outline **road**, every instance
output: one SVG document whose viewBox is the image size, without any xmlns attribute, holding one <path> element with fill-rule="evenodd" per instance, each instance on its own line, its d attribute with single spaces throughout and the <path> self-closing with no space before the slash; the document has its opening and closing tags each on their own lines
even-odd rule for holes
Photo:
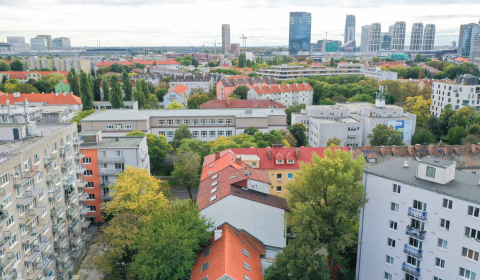
<svg viewBox="0 0 480 280">
<path fill-rule="evenodd" d="M 190 197 L 188 191 L 185 187 L 171 187 L 171 192 L 174 198 L 178 198 L 182 200 L 189 199 Z M 192 191 L 192 195 L 195 196 L 196 196 L 198 192 L 198 188 L 193 188 Z"/>
</svg>

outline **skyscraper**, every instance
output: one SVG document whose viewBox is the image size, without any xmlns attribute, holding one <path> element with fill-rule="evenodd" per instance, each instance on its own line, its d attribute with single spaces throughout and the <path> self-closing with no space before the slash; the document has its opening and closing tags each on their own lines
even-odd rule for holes
<svg viewBox="0 0 480 280">
<path fill-rule="evenodd" d="M 308 52 L 310 51 L 311 35 L 311 13 L 301 12 L 290 12 L 289 35 L 289 52 L 294 55 L 299 53 L 301 51 Z"/>
<path fill-rule="evenodd" d="M 423 23 L 414 23 L 412 27 L 411 39 L 410 46 L 410 50 L 420 50 L 422 49 L 423 37 Z"/>
<path fill-rule="evenodd" d="M 375 52 L 380 50 L 380 46 L 381 28 L 381 24 L 379 23 L 373 23 L 370 27 L 368 43 L 368 51 L 371 52 Z"/>
<path fill-rule="evenodd" d="M 390 32 L 382 32 L 381 35 L 381 39 L 380 37 L 381 44 L 380 49 L 383 50 L 391 50 L 392 40 L 392 36 Z"/>
<path fill-rule="evenodd" d="M 435 31 L 436 27 L 435 24 L 426 24 L 425 27 L 423 39 L 423 45 L 422 49 L 425 50 L 433 50 L 434 46 L 435 35 Z"/>
<path fill-rule="evenodd" d="M 477 42 L 479 40 L 478 35 L 480 33 L 479 28 L 480 28 L 479 24 L 473 23 L 469 23 L 471 24 L 462 25 L 460 26 L 460 30 L 458 44 L 457 52 L 460 56 L 465 57 L 469 57 L 470 55 L 471 48 L 472 44 L 473 43 Z"/>
<path fill-rule="evenodd" d="M 346 43 L 350 41 L 354 41 L 355 39 L 355 34 L 356 22 L 355 15 L 347 15 L 346 18 L 345 28 L 344 39 L 344 43 Z"/>
<path fill-rule="evenodd" d="M 361 37 L 361 45 L 360 49 L 362 52 L 366 52 L 368 51 L 369 35 L 371 26 L 369 25 L 365 25 L 367 26 L 362 26 Z"/>
<path fill-rule="evenodd" d="M 50 35 L 37 35 L 37 38 L 44 38 L 46 40 L 47 44 L 47 50 L 52 50 L 52 36 Z"/>
<path fill-rule="evenodd" d="M 393 27 L 392 41 L 391 48 L 393 50 L 404 50 L 405 39 L 406 23 L 403 21 L 399 21 L 394 24 Z"/>
<path fill-rule="evenodd" d="M 52 49 L 55 50 L 71 50 L 71 43 L 70 38 L 60 37 L 61 38 L 56 38 L 52 40 Z"/>
<path fill-rule="evenodd" d="M 222 24 L 222 50 L 224 54 L 226 54 L 230 53 L 231 48 L 230 41 L 230 25 L 228 24 Z"/>
</svg>

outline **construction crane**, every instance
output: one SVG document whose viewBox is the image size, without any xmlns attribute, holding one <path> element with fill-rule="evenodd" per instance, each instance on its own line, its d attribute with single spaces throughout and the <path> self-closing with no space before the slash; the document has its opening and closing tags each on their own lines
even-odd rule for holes
<svg viewBox="0 0 480 280">
<path fill-rule="evenodd" d="M 221 45 L 221 43 L 217 43 L 215 38 L 214 42 L 200 42 L 203 43 L 212 44 L 214 46 L 215 54 L 216 55 L 217 54 L 216 51 L 216 47 L 217 45 Z"/>
<path fill-rule="evenodd" d="M 242 39 L 243 47 L 240 48 L 240 54 L 242 49 L 244 50 L 244 53 L 246 53 L 246 42 L 247 38 L 253 39 L 256 38 L 262 38 L 262 36 L 255 36 L 245 37 L 245 36 L 243 33 L 241 38 L 240 36 L 241 41 Z"/>
</svg>

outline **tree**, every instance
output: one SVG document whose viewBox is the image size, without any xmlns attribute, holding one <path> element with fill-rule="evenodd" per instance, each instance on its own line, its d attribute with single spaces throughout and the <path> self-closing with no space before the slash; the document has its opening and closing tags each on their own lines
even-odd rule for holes
<svg viewBox="0 0 480 280">
<path fill-rule="evenodd" d="M 265 270 L 265 280 L 295 280 L 299 279 L 304 280 L 327 280 L 329 273 L 328 267 L 324 255 L 318 252 L 324 247 L 314 236 L 311 232 L 308 231 L 303 233 L 301 232 L 296 235 L 283 250 L 282 252 L 277 254 L 275 262 Z"/>
<path fill-rule="evenodd" d="M 452 145 L 461 144 L 464 137 L 466 137 L 467 134 L 465 128 L 458 126 L 454 126 L 456 127 L 451 127 L 449 130 L 446 138 L 447 138 L 449 144 Z"/>
<path fill-rule="evenodd" d="M 336 66 L 335 65 L 335 63 L 333 58 L 333 56 L 330 60 L 329 66 L 332 67 Z"/>
<path fill-rule="evenodd" d="M 0 71 L 10 71 L 10 69 L 11 69 L 9 64 L 7 62 L 3 61 L 0 64 Z"/>
<path fill-rule="evenodd" d="M 442 133 L 441 127 L 440 123 L 438 119 L 435 115 L 431 115 L 426 124 L 425 123 L 425 127 L 429 129 L 435 136 L 437 141 L 440 140 Z"/>
<path fill-rule="evenodd" d="M 286 140 L 289 143 L 290 147 L 297 147 L 297 141 L 295 137 L 291 134 L 289 130 L 285 129 L 281 130 L 280 131 L 280 132 Z"/>
<path fill-rule="evenodd" d="M 103 101 L 109 101 L 109 94 L 110 90 L 109 85 L 107 79 L 102 79 L 102 83 L 103 97 Z"/>
<path fill-rule="evenodd" d="M 420 128 L 417 128 L 412 138 L 412 145 L 417 144 L 435 144 L 437 140 L 435 135 L 427 128 L 422 127 L 418 127 Z"/>
<path fill-rule="evenodd" d="M 83 110 L 89 110 L 93 109 L 93 94 L 91 90 L 90 82 L 86 73 L 82 70 L 80 76 L 80 86 L 81 94 L 82 106 Z"/>
<path fill-rule="evenodd" d="M 50 83 L 52 89 L 54 89 L 57 84 L 65 79 L 65 77 L 64 75 L 52 73 L 53 74 L 43 75 L 41 79 L 46 81 L 49 83 Z"/>
<path fill-rule="evenodd" d="M 116 75 L 111 75 L 110 78 L 111 94 L 110 92 L 109 100 L 112 105 L 112 108 L 115 109 L 124 108 L 125 106 L 124 105 L 121 86 L 118 80 L 118 76 Z"/>
<path fill-rule="evenodd" d="M 10 67 L 11 71 L 23 71 L 24 69 L 24 67 L 21 61 L 17 59 L 15 59 L 11 64 L 10 62 Z"/>
<path fill-rule="evenodd" d="M 287 125 L 290 125 L 291 123 L 291 117 L 292 113 L 300 113 L 302 109 L 305 109 L 307 105 L 303 104 L 294 103 L 293 105 L 286 108 L 285 112 L 287 116 Z"/>
<path fill-rule="evenodd" d="M 480 122 L 480 112 L 478 111 L 473 107 L 468 106 L 460 109 L 456 111 L 454 115 L 451 118 L 449 124 L 450 127 L 458 126 L 466 128 L 467 127 L 471 125 L 476 124 Z"/>
<path fill-rule="evenodd" d="M 174 169 L 172 173 L 172 180 L 178 181 L 181 186 L 185 186 L 189 193 L 190 199 L 194 199 L 192 194 L 191 189 L 198 186 L 200 182 L 199 178 L 200 162 L 197 153 L 186 151 L 188 152 L 184 152 L 178 153 L 175 159 L 174 164 Z"/>
<path fill-rule="evenodd" d="M 127 72 L 125 71 L 124 70 L 122 74 L 123 90 L 125 94 L 124 99 L 126 101 L 131 101 L 132 99 L 133 88 L 131 83 L 130 78 Z"/>
<path fill-rule="evenodd" d="M 165 162 L 167 158 L 167 153 L 173 150 L 172 145 L 168 144 L 165 135 L 146 134 L 141 131 L 134 131 L 125 135 L 128 136 L 147 136 L 148 155 L 149 154 L 151 166 L 153 170 L 158 170 L 159 166 Z"/>
<path fill-rule="evenodd" d="M 173 148 L 175 149 L 179 147 L 181 143 L 182 139 L 191 139 L 194 137 L 193 136 L 189 129 L 188 125 L 184 124 L 180 124 L 180 126 L 175 131 L 174 137 L 172 143 Z"/>
<path fill-rule="evenodd" d="M 202 161 L 204 157 L 212 153 L 210 147 L 212 143 L 212 141 L 210 141 L 206 143 L 204 141 L 197 139 L 188 139 L 186 138 L 181 140 L 181 142 L 180 147 L 176 149 L 176 152 L 179 153 L 190 151 L 195 153 L 199 156 L 199 160 Z"/>
<path fill-rule="evenodd" d="M 184 106 L 182 104 L 178 103 L 178 101 L 176 100 L 174 100 L 168 104 L 167 109 L 184 109 Z"/>
<path fill-rule="evenodd" d="M 188 100 L 188 108 L 191 109 L 200 109 L 200 107 L 202 104 L 210 101 L 210 97 L 206 94 L 199 94 L 191 95 L 190 93 L 190 96 Z"/>
<path fill-rule="evenodd" d="M 6 75 L 3 75 L 2 78 L 2 84 L 5 85 L 5 83 L 6 83 L 8 79 Z"/>
<path fill-rule="evenodd" d="M 370 141 L 370 145 L 375 146 L 390 146 L 394 145 L 399 146 L 404 146 L 402 132 L 398 131 L 392 126 L 388 127 L 387 125 L 383 124 L 378 124 L 367 137 Z"/>
<path fill-rule="evenodd" d="M 250 89 L 247 86 L 243 85 L 239 85 L 241 86 L 237 86 L 237 88 L 233 91 L 233 95 L 234 94 L 240 97 L 240 99 L 247 99 L 247 94 Z"/>
<path fill-rule="evenodd" d="M 341 140 L 339 138 L 335 137 L 328 139 L 327 142 L 327 147 L 336 146 L 340 146 L 341 144 Z"/>
<path fill-rule="evenodd" d="M 73 92 L 74 95 L 79 96 L 80 96 L 80 87 L 78 79 L 78 75 L 76 73 L 75 68 L 71 68 L 67 76 L 67 80 L 70 86 L 71 92 Z"/>
<path fill-rule="evenodd" d="M 141 80 L 137 80 L 134 95 L 134 100 L 138 102 L 138 107 L 140 108 L 144 108 L 146 104 L 146 101 L 144 93 L 143 94 L 142 84 Z"/>
<path fill-rule="evenodd" d="M 100 85 L 102 81 L 102 79 L 100 78 L 95 78 L 93 82 L 93 93 L 94 101 L 101 101 L 101 96 Z"/>
<path fill-rule="evenodd" d="M 323 158 L 314 153 L 310 164 L 300 164 L 300 170 L 292 180 L 287 183 L 286 187 L 289 192 L 288 201 L 291 210 L 288 221 L 292 232 L 296 234 L 312 234 L 312 238 L 325 246 L 328 254 L 328 265 L 330 269 L 330 279 L 345 279 L 337 277 L 342 274 L 354 268 L 336 265 L 343 263 L 343 255 L 347 254 L 346 249 L 357 244 L 358 238 L 352 229 L 358 222 L 358 211 L 367 201 L 365 197 L 364 188 L 362 183 L 364 158 L 360 157 L 354 158 L 350 151 L 340 151 L 332 149 L 325 150 Z"/>
<path fill-rule="evenodd" d="M 163 98 L 168 92 L 168 90 L 163 88 L 157 88 L 154 92 L 155 95 L 157 96 L 158 100 L 163 100 Z"/>
<path fill-rule="evenodd" d="M 86 117 L 96 112 L 94 111 L 96 110 L 92 109 L 90 110 L 85 110 L 77 112 L 75 115 L 75 116 L 69 121 L 73 123 L 74 121 L 77 125 L 77 131 L 80 132 L 81 132 L 81 120 Z"/>
<path fill-rule="evenodd" d="M 375 98 L 367 94 L 358 94 L 352 97 L 347 101 L 351 102 L 364 102 L 375 103 Z"/>
<path fill-rule="evenodd" d="M 244 131 L 245 134 L 251 135 L 253 136 L 256 132 L 260 131 L 254 126 L 249 126 L 251 127 L 246 128 Z"/>
<path fill-rule="evenodd" d="M 142 90 L 144 94 L 145 98 L 145 100 L 150 100 L 150 91 L 148 85 L 148 83 L 144 80 L 142 78 L 141 82 Z"/>
<path fill-rule="evenodd" d="M 154 95 L 150 95 L 149 105 L 150 109 L 158 109 L 159 107 L 159 102 L 158 98 Z"/>
<path fill-rule="evenodd" d="M 53 89 L 50 83 L 42 79 L 40 79 L 35 82 L 35 87 L 41 92 L 48 93 L 53 92 Z"/>
<path fill-rule="evenodd" d="M 307 129 L 305 125 L 301 123 L 296 123 L 288 127 L 288 129 L 293 136 L 294 136 L 297 141 L 297 144 L 300 148 L 301 146 L 305 146 L 308 144 L 308 140 L 306 135 L 306 131 Z"/>
<path fill-rule="evenodd" d="M 451 126 L 450 125 L 450 119 L 455 115 L 455 111 L 453 109 L 452 111 L 452 106 L 451 104 L 447 104 L 444 108 L 440 115 L 439 121 L 440 123 L 440 127 L 443 133 L 443 134 L 447 134 Z"/>
<path fill-rule="evenodd" d="M 228 98 L 228 99 L 233 100 L 239 100 L 241 99 L 240 96 L 237 95 L 233 93 L 231 93 Z"/>
<path fill-rule="evenodd" d="M 413 97 L 409 97 L 406 99 L 405 110 L 410 113 L 415 114 L 417 117 L 417 123 L 421 125 L 424 125 L 430 117 L 431 116 L 430 111 L 430 107 L 432 103 L 431 99 L 424 99 L 423 96 L 417 96 Z"/>
<path fill-rule="evenodd" d="M 264 133 L 259 131 L 257 132 L 253 135 L 254 139 L 254 141 L 260 149 L 261 148 L 271 147 L 274 145 L 289 146 L 288 142 L 282 134 L 277 130 L 272 130 L 266 133 Z"/>
</svg>

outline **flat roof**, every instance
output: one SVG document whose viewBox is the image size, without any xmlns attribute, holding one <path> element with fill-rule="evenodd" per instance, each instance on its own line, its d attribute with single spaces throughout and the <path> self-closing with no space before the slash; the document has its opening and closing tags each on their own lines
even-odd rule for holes
<svg viewBox="0 0 480 280">
<path fill-rule="evenodd" d="M 406 158 L 399 158 L 372 166 L 364 170 L 365 173 L 400 182 L 437 193 L 453 197 L 466 201 L 480 204 L 480 197 L 479 176 L 468 172 L 464 172 L 457 170 L 455 172 L 455 179 L 444 185 L 429 181 L 417 178 L 416 176 L 417 166 L 419 162 Z M 408 168 L 403 167 L 405 159 L 411 162 Z M 422 162 L 427 163 L 426 158 L 422 158 Z M 428 160 L 432 160 L 435 158 L 431 158 Z M 446 161 L 451 163 L 451 161 Z"/>
<path fill-rule="evenodd" d="M 439 158 L 425 157 L 423 158 L 422 158 L 421 162 L 426 163 L 430 165 L 436 166 L 438 167 L 445 168 L 455 164 L 456 163 L 452 161 Z"/>
<path fill-rule="evenodd" d="M 81 150 L 82 149 L 93 149 L 116 148 L 137 148 L 146 136 L 124 136 L 122 137 L 102 137 L 102 142 L 98 144 L 95 143 L 85 142 L 80 145 Z"/>
</svg>

